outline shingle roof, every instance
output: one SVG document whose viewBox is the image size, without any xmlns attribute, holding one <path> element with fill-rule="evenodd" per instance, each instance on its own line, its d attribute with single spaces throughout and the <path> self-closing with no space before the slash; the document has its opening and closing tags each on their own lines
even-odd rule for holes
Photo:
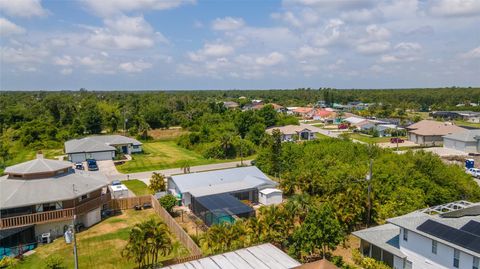
<svg viewBox="0 0 480 269">
<path fill-rule="evenodd" d="M 119 135 L 104 135 L 100 136 L 91 136 L 79 139 L 75 139 L 65 142 L 65 151 L 67 154 L 72 153 L 97 152 L 106 151 L 116 151 L 114 145 L 127 144 L 138 145 L 142 145 L 142 143 L 135 139 Z"/>
<path fill-rule="evenodd" d="M 18 207 L 52 202 L 72 199 L 101 188 L 107 185 L 108 180 L 99 174 L 91 174 L 87 172 L 76 171 L 72 170 L 71 172 L 53 177 L 46 178 L 25 180 L 21 179 L 10 179 L 8 176 L 0 177 L 0 207 L 1 209 Z M 72 186 L 75 185 L 75 193 Z"/>
<path fill-rule="evenodd" d="M 296 134 L 306 129 L 311 131 L 312 132 L 319 132 L 319 128 L 306 124 L 301 124 L 299 125 L 289 125 L 278 127 L 271 127 L 266 129 L 266 132 L 270 134 L 274 131 L 272 130 L 278 129 L 281 133 L 289 135 Z"/>
<path fill-rule="evenodd" d="M 251 166 L 247 167 L 243 167 L 220 170 L 179 175 L 172 176 L 171 178 L 181 193 L 189 193 L 197 197 L 221 193 L 231 192 L 240 190 L 256 188 L 264 186 L 267 187 L 274 187 L 278 185 L 278 183 L 271 180 L 255 166 Z"/>
<path fill-rule="evenodd" d="M 366 120 L 365 118 L 357 117 L 353 116 L 351 117 L 345 118 L 344 121 L 346 121 L 352 124 L 357 124 Z"/>
<path fill-rule="evenodd" d="M 480 140 L 480 129 L 475 129 L 473 130 L 468 130 L 464 132 L 460 132 L 451 134 L 444 136 L 444 138 L 449 139 L 465 142 L 475 142 L 479 140 Z"/>
<path fill-rule="evenodd" d="M 208 257 L 183 263 L 164 267 L 162 269 L 188 269 L 192 268 L 199 269 L 235 269 L 239 268 L 246 269 L 286 269 L 293 268 L 301 264 L 271 244 L 269 243 L 260 245 L 241 249 L 234 251 Z"/>
<path fill-rule="evenodd" d="M 7 174 L 32 174 L 46 172 L 53 172 L 65 169 L 66 168 L 72 167 L 72 163 L 68 162 L 48 159 L 41 158 L 37 158 L 37 159 L 25 162 L 15 165 L 7 167 L 4 172 Z"/>
<path fill-rule="evenodd" d="M 422 120 L 407 127 L 408 131 L 412 133 L 425 136 L 432 135 L 440 135 L 442 136 L 455 133 L 462 132 L 466 131 L 466 129 L 457 126 L 450 123 L 434 121 L 430 120 Z"/>
</svg>

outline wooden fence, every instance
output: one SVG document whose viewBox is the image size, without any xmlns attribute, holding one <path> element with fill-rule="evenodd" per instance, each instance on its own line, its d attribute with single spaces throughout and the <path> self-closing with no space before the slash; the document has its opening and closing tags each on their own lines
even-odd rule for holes
<svg viewBox="0 0 480 269">
<path fill-rule="evenodd" d="M 135 207 L 136 206 L 142 206 L 145 204 L 151 204 L 154 199 L 156 201 L 152 195 L 143 195 L 145 196 L 141 196 L 131 197 L 125 198 L 113 199 L 109 201 L 109 208 L 116 210 L 122 210 L 131 209 Z"/>
</svg>

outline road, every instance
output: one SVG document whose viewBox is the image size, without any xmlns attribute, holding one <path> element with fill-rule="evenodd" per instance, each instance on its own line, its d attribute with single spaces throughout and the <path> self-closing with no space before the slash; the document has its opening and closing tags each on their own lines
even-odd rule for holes
<svg viewBox="0 0 480 269">
<path fill-rule="evenodd" d="M 345 131 L 341 131 L 335 130 L 337 131 L 323 129 L 318 127 L 317 128 L 319 129 L 319 133 L 333 138 L 339 138 L 339 135 Z M 367 144 L 367 143 L 355 139 L 351 139 L 353 142 L 363 144 Z M 314 124 L 310 124 L 308 125 L 312 125 Z"/>
<path fill-rule="evenodd" d="M 98 161 L 98 165 L 101 173 L 105 175 L 110 182 L 114 180 L 138 179 L 142 181 L 148 185 L 153 172 L 160 173 L 166 176 L 169 176 L 179 174 L 183 174 L 183 170 L 180 168 L 176 168 L 160 170 L 125 174 L 118 172 L 114 165 L 113 161 Z M 190 167 L 190 173 L 200 172 L 205 171 L 218 170 L 222 169 L 233 168 L 241 165 L 241 161 L 237 161 L 233 162 L 229 162 L 196 166 Z M 243 163 L 245 165 L 251 165 L 251 160 L 244 160 Z"/>
</svg>

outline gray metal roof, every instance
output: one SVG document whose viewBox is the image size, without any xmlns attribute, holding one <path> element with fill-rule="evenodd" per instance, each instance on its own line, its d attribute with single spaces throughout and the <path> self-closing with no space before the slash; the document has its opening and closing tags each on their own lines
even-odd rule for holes
<svg viewBox="0 0 480 269">
<path fill-rule="evenodd" d="M 405 258 L 407 256 L 400 251 L 399 240 L 400 228 L 392 224 L 385 224 L 382 225 L 366 229 L 354 232 L 352 234 L 362 239 L 383 249 L 401 258 Z"/>
<path fill-rule="evenodd" d="M 208 257 L 179 264 L 163 267 L 163 269 L 236 269 L 240 268 L 245 269 L 286 269 L 293 268 L 301 264 L 268 242 L 267 244 L 260 245 Z"/>
<path fill-rule="evenodd" d="M 79 171 L 71 170 L 69 173 L 47 178 L 25 180 L 8 178 L 8 176 L 0 177 L 0 209 L 12 208 L 72 199 L 99 189 L 108 185 L 108 180 L 99 173 L 92 173 L 84 171 Z M 75 185 L 75 193 L 72 185 Z"/>
<path fill-rule="evenodd" d="M 136 145 L 142 145 L 142 143 L 135 139 L 119 135 L 102 135 L 100 136 L 91 136 L 79 139 L 75 139 L 71 140 L 65 142 L 65 151 L 67 154 L 72 153 L 97 152 L 106 151 L 115 151 L 115 145 L 129 144 Z"/>
<path fill-rule="evenodd" d="M 63 161 L 40 158 L 37 159 L 25 162 L 15 165 L 7 167 L 4 172 L 7 174 L 32 174 L 46 172 L 53 172 L 67 168 L 72 167 L 72 163 Z"/>
<path fill-rule="evenodd" d="M 243 167 L 228 169 L 179 175 L 172 176 L 171 178 L 181 193 L 189 193 L 196 197 L 214 194 L 230 192 L 256 188 L 269 187 L 274 187 L 278 185 L 278 183 L 269 179 L 268 177 L 255 166 L 250 166 L 248 167 Z"/>
<path fill-rule="evenodd" d="M 464 132 L 455 133 L 449 134 L 444 136 L 444 139 L 450 139 L 465 142 L 475 142 L 479 140 L 480 138 L 480 129 L 471 129 L 473 130 L 468 130 Z"/>
</svg>

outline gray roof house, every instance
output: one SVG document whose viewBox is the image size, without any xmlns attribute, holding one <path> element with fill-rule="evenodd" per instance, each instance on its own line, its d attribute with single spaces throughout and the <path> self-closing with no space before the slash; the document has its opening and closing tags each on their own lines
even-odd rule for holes
<svg viewBox="0 0 480 269">
<path fill-rule="evenodd" d="M 352 234 L 361 239 L 360 250 L 364 256 L 368 256 L 384 262 L 395 269 L 414 268 L 434 269 L 439 268 L 479 268 L 480 256 L 480 203 L 471 203 L 467 201 L 458 201 L 421 210 L 387 220 L 387 224 L 354 232 Z"/>
<path fill-rule="evenodd" d="M 460 151 L 467 153 L 480 153 L 480 129 L 473 129 L 471 130 L 467 130 L 463 132 L 455 133 L 443 136 L 444 144 L 443 143 L 444 148 L 454 149 Z"/>
<path fill-rule="evenodd" d="M 278 186 L 278 183 L 270 179 L 255 166 L 243 167 L 188 174 L 178 175 L 169 177 L 167 186 L 168 192 L 176 196 L 178 200 L 181 200 L 182 204 L 189 207 L 194 214 L 199 218 L 208 226 L 225 222 L 233 223 L 240 218 L 248 218 L 254 216 L 255 212 L 250 205 L 259 203 L 260 197 L 265 194 L 260 193 L 261 190 Z M 282 202 L 281 193 L 279 189 L 280 195 L 276 203 Z"/>
<path fill-rule="evenodd" d="M 119 135 L 102 135 L 98 136 L 91 136 L 79 139 L 70 140 L 65 142 L 65 152 L 68 156 L 69 161 L 74 162 L 81 162 L 87 159 L 104 160 L 111 160 L 115 157 L 116 151 L 120 151 L 126 154 L 136 153 L 142 151 L 142 143 L 135 139 Z"/>
<path fill-rule="evenodd" d="M 44 159 L 40 154 L 37 159 L 5 168 L 5 176 L 0 177 L 0 246 L 5 247 L 12 247 L 37 242 L 42 235 L 53 238 L 63 235 L 65 225 L 71 224 L 74 212 L 78 216 L 78 220 L 87 228 L 101 220 L 100 212 L 102 207 L 108 200 L 106 187 L 108 183 L 107 179 L 99 174 L 91 174 L 87 172 L 74 170 L 70 162 Z"/>
</svg>

